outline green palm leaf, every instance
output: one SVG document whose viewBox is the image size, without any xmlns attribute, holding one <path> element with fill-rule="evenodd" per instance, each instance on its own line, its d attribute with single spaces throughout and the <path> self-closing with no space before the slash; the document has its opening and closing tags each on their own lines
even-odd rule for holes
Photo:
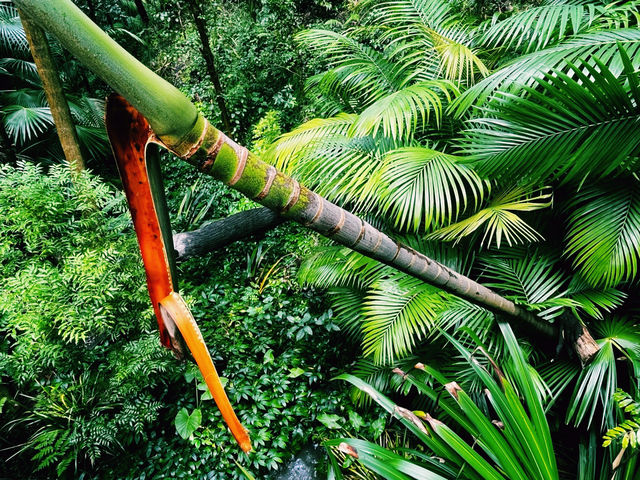
<svg viewBox="0 0 640 480">
<path fill-rule="evenodd" d="M 371 135 L 375 136 L 381 128 L 384 136 L 407 141 L 413 137 L 417 129 L 424 129 L 431 119 L 432 114 L 434 124 L 439 125 L 442 117 L 443 108 L 441 96 L 448 101 L 457 93 L 457 89 L 452 83 L 440 80 L 420 82 L 385 96 L 366 108 L 360 115 L 349 132 L 350 135 L 358 136 Z"/>
<path fill-rule="evenodd" d="M 551 193 L 546 193 L 541 190 L 529 191 L 520 187 L 515 187 L 495 196 L 486 207 L 466 219 L 435 231 L 426 237 L 431 240 L 436 239 L 458 243 L 463 238 L 475 233 L 484 227 L 484 234 L 480 244 L 489 247 L 494 243 L 498 249 L 504 239 L 509 246 L 530 242 L 535 242 L 543 237 L 522 220 L 515 212 L 522 212 L 538 210 L 551 205 Z"/>
<path fill-rule="evenodd" d="M 7 58 L 9 57 L 0 59 L 0 67 L 4 68 L 6 71 L 32 82 L 32 83 L 39 82 L 39 79 L 35 63 L 26 60 L 15 58 Z"/>
<path fill-rule="evenodd" d="M 631 371 L 637 371 L 640 366 L 640 331 L 635 323 L 631 320 L 619 318 L 611 318 L 595 325 L 595 331 L 602 336 L 597 341 L 600 347 L 598 354 L 582 371 L 574 389 L 566 415 L 566 423 L 572 422 L 576 427 L 584 421 L 590 426 L 599 415 L 600 419 L 599 428 L 612 428 L 615 424 L 612 407 L 613 396 L 618 384 L 618 374 L 616 366 L 616 356 L 621 353 L 624 359 L 629 362 Z M 600 404 L 602 413 L 595 414 Z"/>
<path fill-rule="evenodd" d="M 50 128 L 53 124 L 53 120 L 49 107 L 27 107 L 20 105 L 8 105 L 1 110 L 4 115 L 2 121 L 7 133 L 15 143 L 23 143 L 36 137 Z"/>
<path fill-rule="evenodd" d="M 502 47 L 528 53 L 545 48 L 549 45 L 564 39 L 571 34 L 575 35 L 580 33 L 591 25 L 596 15 L 595 5 L 566 4 L 546 5 L 538 7 L 534 7 L 515 14 L 501 21 L 495 23 L 485 31 L 480 41 L 487 48 Z"/>
<path fill-rule="evenodd" d="M 438 309 L 443 307 L 443 294 L 438 289 L 412 277 L 398 273 L 391 278 L 376 282 L 369 291 L 362 306 L 363 316 L 362 330 L 364 334 L 363 345 L 365 356 L 372 356 L 374 361 L 379 364 L 389 363 L 408 354 L 417 343 L 428 335 L 434 323 Z"/>
<path fill-rule="evenodd" d="M 347 138 L 339 136 L 326 138 L 310 146 L 296 163 L 295 175 L 316 191 L 331 201 L 341 204 L 352 202 L 358 204 L 356 210 L 361 208 L 365 211 L 373 210 L 377 203 L 375 192 L 377 173 L 383 164 L 385 151 L 393 145 L 390 141 L 382 139 L 378 141 L 371 137 L 365 137 Z"/>
<path fill-rule="evenodd" d="M 640 67 L 640 29 L 630 28 L 629 29 L 609 30 L 578 35 L 567 40 L 556 46 L 528 54 L 518 58 L 470 88 L 451 105 L 457 116 L 464 114 L 472 105 L 484 103 L 492 93 L 499 89 L 515 92 L 526 85 L 534 85 L 536 80 L 544 78 L 546 74 L 558 69 L 563 70 L 571 63 L 579 63 L 581 59 L 599 58 L 615 76 L 624 70 L 619 44 L 625 49 L 634 68 Z"/>
<path fill-rule="evenodd" d="M 640 99 L 639 78 L 624 51 L 620 50 L 619 55 L 624 63 L 623 76 L 619 78 L 597 58 L 590 61 L 597 64 L 597 69 L 586 62 L 581 62 L 580 66 L 569 65 L 567 74 L 557 70 L 538 81 L 541 91 L 526 88 L 527 96 L 518 96 L 508 93 L 499 93 L 486 110 L 487 117 L 473 121 L 474 127 L 468 130 L 463 151 L 477 159 L 475 166 L 479 173 L 496 178 L 528 178 L 531 182 L 543 181 L 549 178 L 561 178 L 565 181 L 583 181 L 587 175 L 598 178 L 622 171 L 629 157 L 640 145 Z"/>
<path fill-rule="evenodd" d="M 13 51 L 18 51 L 25 54 L 29 51 L 27 40 L 16 8 L 11 5 L 4 4 L 0 4 L 0 49 L 6 53 Z"/>
<path fill-rule="evenodd" d="M 437 0 L 389 0 L 385 1 L 373 0 L 364 0 L 358 3 L 358 8 L 362 8 L 369 13 L 375 22 L 385 26 L 399 29 L 407 29 L 409 26 L 417 24 L 432 28 L 437 28 L 445 25 L 451 22 L 454 17 L 452 4 L 447 1 Z"/>
<path fill-rule="evenodd" d="M 351 94 L 360 98 L 366 106 L 385 96 L 398 90 L 403 86 L 407 76 L 404 65 L 390 62 L 383 54 L 345 35 L 327 30 L 316 29 L 303 31 L 296 36 L 296 40 L 324 57 L 332 67 L 331 75 L 323 79 L 326 88 L 331 89 L 332 85 L 339 84 Z"/>
<path fill-rule="evenodd" d="M 604 319 L 604 313 L 609 313 L 613 311 L 621 305 L 627 297 L 627 293 L 613 288 L 602 289 L 593 287 L 577 275 L 574 275 L 568 288 L 567 292 L 567 296 L 577 302 L 579 306 L 584 312 L 592 317 L 600 320 Z"/>
<path fill-rule="evenodd" d="M 479 58 L 477 50 L 470 47 L 471 42 L 470 35 L 465 31 L 456 27 L 450 27 L 445 29 L 431 29 L 430 33 L 432 38 L 433 47 L 440 59 L 440 74 L 443 74 L 445 78 L 460 83 L 464 79 L 467 84 L 473 84 L 477 73 L 484 78 L 488 75 L 489 71 L 483 61 Z"/>
<path fill-rule="evenodd" d="M 572 204 L 573 210 L 569 218 L 569 228 L 567 234 L 566 254 L 573 258 L 573 265 L 578 268 L 581 275 L 590 285 L 607 288 L 614 287 L 623 281 L 633 281 L 637 276 L 640 257 L 640 183 L 633 179 L 626 182 L 612 182 L 591 187 L 579 193 Z"/>
<path fill-rule="evenodd" d="M 334 247 L 324 246 L 312 255 L 306 258 L 298 270 L 298 279 L 302 285 L 311 285 L 322 289 L 338 287 L 344 287 L 361 291 L 365 291 L 374 283 L 392 270 L 379 262 L 349 249 L 342 247 Z"/>
<path fill-rule="evenodd" d="M 318 141 L 322 141 L 324 138 L 338 136 L 346 137 L 348 131 L 357 119 L 356 115 L 341 113 L 334 117 L 326 119 L 319 118 L 313 119 L 304 123 L 290 132 L 283 135 L 277 140 L 272 148 L 265 156 L 267 160 L 279 169 L 287 173 L 292 173 L 295 169 L 297 161 L 308 150 L 312 148 Z"/>
<path fill-rule="evenodd" d="M 482 269 L 483 284 L 502 292 L 510 299 L 517 303 L 525 305 L 533 310 L 545 310 L 538 315 L 544 318 L 551 318 L 559 313 L 562 306 L 575 306 L 576 302 L 566 298 L 568 278 L 561 269 L 557 268 L 558 258 L 535 251 L 531 252 L 524 249 L 513 249 L 483 256 L 480 262 Z"/>
<path fill-rule="evenodd" d="M 485 185 L 475 172 L 461 163 L 458 157 L 422 147 L 405 147 L 388 152 L 380 174 L 380 188 L 378 192 L 381 210 L 385 215 L 389 215 L 397 228 L 416 232 L 420 230 L 445 225 L 456 221 L 460 213 L 467 208 L 468 203 L 472 203 L 476 209 L 483 198 Z"/>
</svg>

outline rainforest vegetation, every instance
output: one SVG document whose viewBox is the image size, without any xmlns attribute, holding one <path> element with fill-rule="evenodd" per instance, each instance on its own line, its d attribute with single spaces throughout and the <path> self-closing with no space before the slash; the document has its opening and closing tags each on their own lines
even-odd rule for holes
<svg viewBox="0 0 640 480">
<path fill-rule="evenodd" d="M 318 457 L 309 479 L 640 480 L 640 3 L 636 0 L 172 0 L 0 0 L 0 478 L 161 479 L 286 479 L 291 461 L 308 450 Z M 117 145 L 124 117 L 104 117 L 124 100 L 105 100 L 115 89 L 147 118 L 163 148 L 158 155 L 170 227 L 164 269 L 198 324 L 232 408 L 251 438 L 252 451 L 242 452 L 221 415 L 211 381 L 176 343 L 165 304 L 153 304 L 153 282 L 138 223 L 150 220 L 130 202 L 143 188 L 127 179 Z M 136 66 L 91 27 L 93 22 L 158 76 Z M 192 130 L 174 137 L 181 124 L 200 130 L 190 145 Z M 249 154 L 216 131 L 214 126 L 254 153 Z M 162 204 L 156 188 L 151 206 Z"/>
</svg>

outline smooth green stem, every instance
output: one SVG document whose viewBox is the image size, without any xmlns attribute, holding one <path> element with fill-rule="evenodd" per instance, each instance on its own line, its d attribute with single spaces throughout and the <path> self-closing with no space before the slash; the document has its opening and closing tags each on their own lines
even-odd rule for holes
<svg viewBox="0 0 640 480">
<path fill-rule="evenodd" d="M 69 0 L 14 0 L 15 4 L 25 12 L 42 28 L 56 37 L 63 46 L 125 98 L 148 119 L 155 133 L 170 147 L 180 144 L 184 138 L 188 136 L 195 125 L 198 115 L 196 108 L 185 95 L 172 85 L 147 68 L 113 40 L 76 6 Z"/>
</svg>

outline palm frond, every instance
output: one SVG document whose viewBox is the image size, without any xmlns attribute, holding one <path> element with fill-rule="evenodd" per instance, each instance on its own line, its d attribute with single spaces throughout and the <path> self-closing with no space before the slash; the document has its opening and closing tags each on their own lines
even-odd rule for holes
<svg viewBox="0 0 640 480">
<path fill-rule="evenodd" d="M 401 88 L 407 75 L 404 65 L 390 62 L 383 54 L 345 35 L 327 30 L 314 29 L 300 32 L 295 39 L 324 57 L 331 66 L 332 75 L 327 81 L 341 84 L 342 88 L 363 99 L 363 105 L 365 106 Z"/>
<path fill-rule="evenodd" d="M 577 302 L 580 309 L 590 316 L 600 320 L 604 320 L 604 313 L 611 313 L 622 304 L 627 297 L 627 293 L 613 288 L 602 289 L 593 287 L 578 275 L 574 275 L 569 285 L 567 292 L 567 296 Z"/>
<path fill-rule="evenodd" d="M 548 255 L 538 251 L 528 251 L 524 249 L 509 249 L 481 257 L 480 262 L 482 269 L 483 284 L 500 292 L 516 303 L 523 304 L 533 310 L 544 310 L 538 315 L 547 319 L 554 317 L 554 313 L 560 313 L 561 306 L 575 306 L 575 302 L 565 298 L 568 279 L 562 270 L 556 267 L 559 259 L 552 255 Z"/>
<path fill-rule="evenodd" d="M 32 61 L 16 58 L 10 58 L 7 57 L 0 59 L 0 66 L 13 74 L 30 81 L 34 83 L 39 81 L 36 65 Z"/>
<path fill-rule="evenodd" d="M 27 107 L 20 105 L 10 105 L 2 108 L 3 117 L 2 121 L 7 132 L 14 143 L 23 143 L 36 137 L 50 128 L 53 124 L 53 120 L 49 107 Z"/>
<path fill-rule="evenodd" d="M 478 159 L 474 167 L 482 174 L 497 178 L 525 178 L 532 182 L 544 181 L 549 178 L 560 178 L 564 181 L 584 181 L 587 175 L 597 178 L 621 172 L 627 163 L 628 156 L 640 146 L 640 131 L 637 127 L 640 116 L 640 79 L 624 51 L 620 50 L 619 55 L 625 65 L 622 78 L 617 78 L 612 70 L 597 58 L 588 62 L 581 62 L 580 66 L 569 65 L 567 73 L 557 70 L 537 81 L 542 91 L 526 88 L 527 96 L 498 93 L 486 110 L 487 117 L 473 121 L 474 126 L 467 131 L 464 152 Z"/>
<path fill-rule="evenodd" d="M 326 138 L 309 146 L 298 160 L 294 174 L 317 192 L 331 201 L 341 204 L 349 202 L 357 203 L 355 210 L 371 211 L 378 203 L 375 195 L 376 177 L 384 160 L 385 151 L 392 146 L 391 141 L 383 139 L 377 140 L 372 137 L 365 137 L 347 138 L 339 136 Z"/>
<path fill-rule="evenodd" d="M 449 23 L 455 18 L 452 4 L 447 1 L 437 0 L 389 0 L 385 1 L 373 0 L 364 0 L 358 3 L 358 7 L 363 9 L 370 15 L 373 22 L 392 28 L 405 29 L 409 26 L 417 24 L 432 28 L 437 28 Z"/>
<path fill-rule="evenodd" d="M 470 84 L 474 83 L 476 75 L 485 77 L 490 73 L 484 62 L 478 57 L 478 51 L 469 46 L 471 42 L 469 37 L 466 31 L 449 27 L 451 28 L 437 30 L 432 28 L 430 32 L 433 43 L 433 47 L 440 59 L 440 65 L 439 72 L 446 78 L 459 84 L 464 80 L 466 84 Z"/>
<path fill-rule="evenodd" d="M 438 314 L 434 323 L 439 325 L 440 330 L 435 334 L 438 335 L 442 332 L 452 332 L 464 327 L 473 332 L 484 344 L 491 340 L 493 333 L 491 328 L 495 320 L 494 314 L 484 308 L 478 306 L 457 297 L 452 297 Z"/>
<path fill-rule="evenodd" d="M 324 246 L 314 254 L 305 259 L 298 271 L 298 279 L 302 285 L 311 285 L 322 289 L 340 287 L 344 287 L 364 292 L 385 274 L 392 270 L 386 266 L 375 260 L 343 247 Z"/>
<path fill-rule="evenodd" d="M 429 241 L 421 237 L 414 235 L 408 235 L 397 238 L 404 245 L 406 245 L 448 267 L 455 271 L 467 276 L 469 276 L 475 261 L 475 253 L 473 249 L 467 248 L 458 248 L 440 241 Z"/>
<path fill-rule="evenodd" d="M 613 318 L 594 324 L 595 330 L 603 337 L 597 340 L 600 349 L 596 356 L 584 369 L 578 379 L 570 401 L 566 416 L 566 423 L 570 422 L 577 426 L 585 421 L 589 427 L 597 417 L 601 418 L 599 428 L 612 428 L 615 424 L 612 407 L 613 396 L 618 384 L 618 373 L 616 367 L 616 355 L 621 352 L 632 365 L 632 371 L 640 366 L 640 352 L 638 346 L 640 342 L 640 332 L 637 326 L 633 321 L 617 318 Z M 601 406 L 601 411 L 597 412 L 597 406 Z"/>
<path fill-rule="evenodd" d="M 109 153 L 110 149 L 109 143 L 106 131 L 103 127 L 98 127 L 79 125 L 75 125 L 79 143 L 87 152 L 91 158 L 98 160 L 102 159 Z"/>
<path fill-rule="evenodd" d="M 362 330 L 364 335 L 363 342 L 364 355 L 372 357 L 376 364 L 390 364 L 393 360 L 407 355 L 417 343 L 427 336 L 433 326 L 437 312 L 443 305 L 443 293 L 438 289 L 405 274 L 397 274 L 392 277 L 376 282 L 368 292 L 362 308 L 363 318 Z"/>
<path fill-rule="evenodd" d="M 431 80 L 417 83 L 385 96 L 366 108 L 360 115 L 348 134 L 356 136 L 376 135 L 381 128 L 384 136 L 407 141 L 413 138 L 417 129 L 424 129 L 431 120 L 438 126 L 442 118 L 443 108 L 443 96 L 448 103 L 457 92 L 457 88 L 452 83 L 440 80 Z"/>
<path fill-rule="evenodd" d="M 547 363 L 539 368 L 539 373 L 543 381 L 547 387 L 548 395 L 546 399 L 545 409 L 548 411 L 556 401 L 571 384 L 580 373 L 580 367 L 576 362 L 568 360 L 561 360 L 556 359 Z"/>
<path fill-rule="evenodd" d="M 567 234 L 566 254 L 573 258 L 573 264 L 579 271 L 584 280 L 592 286 L 611 288 L 625 281 L 633 281 L 637 276 L 640 257 L 640 183 L 632 179 L 628 183 L 612 182 L 591 187 L 579 193 L 572 203 L 573 210 L 569 218 L 569 228 Z"/>
<path fill-rule="evenodd" d="M 473 215 L 459 222 L 440 229 L 428 235 L 428 239 L 439 239 L 456 243 L 484 227 L 484 233 L 480 245 L 490 247 L 495 241 L 495 246 L 499 249 L 503 239 L 510 246 L 530 242 L 535 242 L 543 237 L 522 220 L 515 212 L 523 212 L 537 210 L 551 206 L 551 193 L 547 193 L 543 190 L 530 191 L 521 187 L 514 187 L 495 196 L 487 206 Z"/>
<path fill-rule="evenodd" d="M 398 229 L 416 232 L 449 224 L 456 221 L 460 213 L 465 210 L 470 202 L 476 208 L 482 202 L 486 185 L 475 172 L 460 162 L 458 157 L 422 147 L 405 147 L 388 152 L 380 173 L 380 186 L 378 193 L 382 213 L 388 215 Z"/>
<path fill-rule="evenodd" d="M 18 51 L 26 55 L 29 49 L 25 33 L 23 28 L 16 8 L 11 5 L 4 4 L 0 4 L 0 49 L 6 53 L 13 51 Z"/>
<path fill-rule="evenodd" d="M 290 132 L 283 135 L 276 141 L 271 149 L 265 156 L 267 160 L 279 169 L 287 173 L 291 173 L 295 168 L 297 160 L 304 154 L 304 151 L 310 148 L 318 141 L 328 137 L 339 136 L 346 137 L 348 131 L 357 119 L 356 115 L 341 113 L 334 117 L 326 119 L 319 118 L 313 119 L 304 123 Z"/>
<path fill-rule="evenodd" d="M 28 89 L 27 88 L 2 92 L 1 97 L 2 104 L 7 105 L 11 105 L 13 104 L 25 107 L 48 107 L 45 96 L 44 91 L 40 89 Z"/>
<path fill-rule="evenodd" d="M 569 36 L 581 33 L 592 24 L 596 16 L 596 10 L 594 4 L 582 5 L 567 3 L 566 4 L 546 5 L 527 9 L 495 23 L 485 31 L 480 41 L 487 48 L 501 47 L 518 51 L 524 53 L 540 50 Z"/>
<path fill-rule="evenodd" d="M 77 123 L 87 127 L 104 127 L 105 104 L 104 100 L 82 96 L 78 98 L 68 97 L 67 99 L 73 117 L 76 122 Z"/>
<path fill-rule="evenodd" d="M 629 29 L 609 30 L 583 34 L 572 37 L 555 46 L 525 55 L 516 59 L 467 90 L 453 102 L 451 109 L 459 116 L 463 115 L 472 105 L 484 103 L 496 90 L 500 89 L 514 93 L 526 86 L 534 85 L 537 79 L 542 79 L 547 74 L 555 70 L 563 70 L 570 64 L 579 63 L 581 59 L 599 58 L 615 77 L 624 69 L 619 47 L 620 44 L 626 51 L 634 68 L 640 67 L 640 29 L 630 28 Z"/>
<path fill-rule="evenodd" d="M 400 391 L 406 395 L 411 388 L 411 384 L 403 382 L 401 378 L 395 373 L 389 365 L 380 365 L 366 358 L 359 358 L 353 367 L 352 373 L 376 389 L 382 391 Z M 358 389 L 354 388 L 351 392 L 351 398 L 357 403 L 362 406 L 367 406 L 371 404 L 371 398 Z M 403 370 L 410 370 L 420 359 L 415 356 L 410 356 L 394 362 L 394 366 Z"/>
</svg>

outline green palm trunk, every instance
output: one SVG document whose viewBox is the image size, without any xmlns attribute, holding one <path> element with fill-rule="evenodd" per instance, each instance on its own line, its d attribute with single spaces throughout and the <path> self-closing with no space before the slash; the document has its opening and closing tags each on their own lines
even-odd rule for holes
<svg viewBox="0 0 640 480">
<path fill-rule="evenodd" d="M 17 4 L 36 20 L 43 28 L 57 36 L 61 43 L 123 96 L 146 117 L 161 141 L 173 152 L 199 169 L 265 206 L 354 250 L 497 313 L 507 315 L 515 325 L 521 325 L 548 340 L 558 338 L 561 333 L 556 325 L 550 324 L 489 289 L 410 248 L 400 244 L 351 213 L 311 191 L 238 145 L 208 123 L 183 94 L 144 66 L 113 41 L 68 0 L 14 0 Z M 598 346 L 584 326 L 577 326 L 571 337 L 573 349 L 584 364 L 598 352 Z"/>
<path fill-rule="evenodd" d="M 45 32 L 27 16 L 23 12 L 19 12 L 21 20 L 27 39 L 32 56 L 37 68 L 56 128 L 57 133 L 66 159 L 75 171 L 82 171 L 85 166 L 77 134 L 68 103 L 64 94 L 60 78 L 48 45 Z"/>
</svg>

